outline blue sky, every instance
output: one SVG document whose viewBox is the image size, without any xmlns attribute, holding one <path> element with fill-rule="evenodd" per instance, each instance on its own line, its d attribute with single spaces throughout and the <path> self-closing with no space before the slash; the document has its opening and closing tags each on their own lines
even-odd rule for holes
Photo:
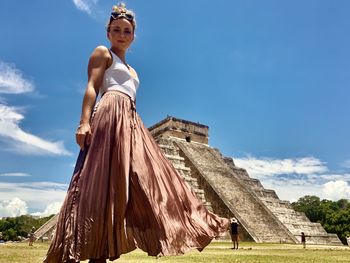
<svg viewBox="0 0 350 263">
<path fill-rule="evenodd" d="M 210 145 L 219 148 L 224 155 L 233 157 L 237 166 L 246 168 L 252 177 L 259 178 L 265 187 L 274 189 L 282 199 L 293 201 L 306 194 L 313 194 L 330 199 L 350 198 L 350 125 L 349 121 L 350 75 L 350 36 L 348 31 L 350 24 L 350 2 L 345 0 L 329 1 L 284 1 L 270 0 L 208 1 L 204 0 L 182 1 L 129 1 L 126 5 L 136 12 L 138 25 L 136 40 L 127 55 L 128 62 L 137 70 L 141 83 L 137 97 L 137 109 L 147 127 L 170 115 L 210 126 Z M 79 150 L 73 138 L 80 117 L 81 103 L 86 81 L 86 69 L 89 56 L 97 45 L 108 45 L 104 27 L 114 1 L 92 0 L 38 1 L 11 1 L 1 1 L 0 9 L 0 217 L 25 213 L 42 215 L 57 211 L 64 197 Z"/>
</svg>

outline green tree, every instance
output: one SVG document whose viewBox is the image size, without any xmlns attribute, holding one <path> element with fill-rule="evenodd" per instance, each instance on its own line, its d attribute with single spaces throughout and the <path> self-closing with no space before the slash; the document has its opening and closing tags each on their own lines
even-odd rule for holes
<svg viewBox="0 0 350 263">
<path fill-rule="evenodd" d="M 17 234 L 15 230 L 12 228 L 10 228 L 6 230 L 3 233 L 3 237 L 5 241 L 15 241 L 19 238 L 17 238 Z"/>
<path fill-rule="evenodd" d="M 330 218 L 331 215 L 339 210 L 339 207 L 337 203 L 330 200 L 325 199 L 320 202 L 319 213 L 319 222 L 323 225 L 327 223 Z"/>
<path fill-rule="evenodd" d="M 321 216 L 320 208 L 320 204 L 321 202 L 319 197 L 315 196 L 306 195 L 306 196 L 299 198 L 297 202 L 293 202 L 292 205 L 295 211 L 304 212 L 311 222 L 320 222 Z"/>
<path fill-rule="evenodd" d="M 350 202 L 346 199 L 341 199 L 336 202 L 339 208 L 342 209 L 346 210 L 346 209 L 350 208 Z"/>
<path fill-rule="evenodd" d="M 346 244 L 346 238 L 350 233 L 350 208 L 346 208 L 348 209 L 341 209 L 338 211 L 328 214 L 324 223 L 322 224 L 327 232 L 336 233 L 343 243 Z"/>
</svg>

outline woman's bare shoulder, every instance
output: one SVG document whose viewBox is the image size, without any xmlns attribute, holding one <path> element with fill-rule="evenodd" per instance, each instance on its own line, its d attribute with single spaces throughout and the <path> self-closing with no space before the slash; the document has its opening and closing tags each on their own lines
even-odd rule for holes
<svg viewBox="0 0 350 263">
<path fill-rule="evenodd" d="M 110 56 L 109 50 L 106 46 L 100 45 L 101 46 L 97 46 L 94 50 L 91 55 L 91 58 L 99 58 L 108 59 Z"/>
<path fill-rule="evenodd" d="M 92 53 L 89 60 L 88 70 L 96 69 L 97 68 L 105 70 L 109 65 L 111 60 L 109 50 L 104 46 L 97 46 Z"/>
</svg>

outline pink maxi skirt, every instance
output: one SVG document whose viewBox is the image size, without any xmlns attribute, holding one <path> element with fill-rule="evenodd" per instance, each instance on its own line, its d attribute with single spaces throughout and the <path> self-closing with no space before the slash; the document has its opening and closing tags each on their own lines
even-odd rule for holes
<svg viewBox="0 0 350 263">
<path fill-rule="evenodd" d="M 153 256 L 182 254 L 192 248 L 202 249 L 209 244 L 212 239 L 226 232 L 229 226 L 229 220 L 218 216 L 208 211 L 183 179 L 164 155 L 136 112 L 134 102 L 126 95 L 117 91 L 110 91 L 104 94 L 96 106 L 91 120 L 92 136 L 90 145 L 80 152 L 69 188 L 60 212 L 55 234 L 44 262 L 48 263 L 69 262 L 76 262 L 88 259 L 106 258 L 112 260 L 119 258 L 121 254 L 126 253 L 138 248 Z"/>
</svg>

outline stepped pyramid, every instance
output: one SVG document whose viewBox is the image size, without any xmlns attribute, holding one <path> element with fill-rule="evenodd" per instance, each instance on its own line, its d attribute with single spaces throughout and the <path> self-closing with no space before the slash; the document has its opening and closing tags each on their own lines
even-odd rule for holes
<svg viewBox="0 0 350 263">
<path fill-rule="evenodd" d="M 290 203 L 279 199 L 275 191 L 264 188 L 259 180 L 250 178 L 246 170 L 235 166 L 233 159 L 225 157 L 216 149 L 208 145 L 208 126 L 176 118 L 170 116 L 152 126 L 149 130 L 170 161 L 174 163 L 175 168 L 180 168 L 179 173 L 183 175 L 183 171 L 187 171 L 184 176 L 187 181 L 211 211 L 223 217 L 236 217 L 241 225 L 241 239 L 249 241 L 262 242 L 275 242 L 300 243 L 301 231 L 308 235 L 307 242 L 313 244 L 331 244 L 338 245 L 342 244 L 337 235 L 327 233 L 319 223 L 311 223 L 304 213 L 294 211 Z"/>
<path fill-rule="evenodd" d="M 221 216 L 229 218 L 236 217 L 240 225 L 240 240 L 259 242 L 292 243 L 300 243 L 300 235 L 302 231 L 308 236 L 307 243 L 314 244 L 343 245 L 337 235 L 327 233 L 320 224 L 310 222 L 304 213 L 294 211 L 289 202 L 280 200 L 275 191 L 264 188 L 259 180 L 250 178 L 246 170 L 235 166 L 233 159 L 225 157 L 216 149 L 208 145 L 208 133 L 209 127 L 205 125 L 168 116 L 168 117 L 149 128 L 150 132 L 166 156 L 172 163 L 179 173 L 192 188 L 208 209 Z M 57 221 L 57 215 L 45 225 L 38 230 L 36 235 L 50 237 L 49 233 L 53 230 L 53 227 Z"/>
</svg>

